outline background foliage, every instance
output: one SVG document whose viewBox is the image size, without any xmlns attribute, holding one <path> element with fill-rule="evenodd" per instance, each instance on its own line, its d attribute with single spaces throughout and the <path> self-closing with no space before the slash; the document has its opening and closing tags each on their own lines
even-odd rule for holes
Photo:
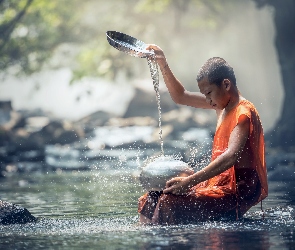
<svg viewBox="0 0 295 250">
<path fill-rule="evenodd" d="M 119 70 L 124 69 L 127 76 L 130 77 L 134 75 L 136 70 L 130 64 L 131 58 L 127 58 L 123 55 L 109 46 L 105 37 L 105 33 L 109 27 L 123 32 L 128 30 L 128 34 L 148 40 L 158 42 L 165 41 L 171 32 L 176 31 L 180 33 L 192 32 L 198 29 L 215 29 L 222 26 L 222 14 L 232 6 L 234 1 L 214 0 L 209 1 L 199 0 L 165 0 L 161 1 L 149 0 L 138 1 L 134 0 L 122 1 L 114 0 L 110 1 L 92 0 L 83 1 L 75 0 L 1 0 L 0 5 L 1 9 L 0 24 L 0 70 L 5 70 L 13 65 L 15 72 L 29 74 L 40 70 L 62 44 L 69 44 L 78 48 L 75 54 L 75 64 L 72 65 L 74 81 L 85 76 L 101 76 L 115 79 Z M 155 24 L 163 27 L 161 33 L 154 34 Z M 167 19 L 167 15 L 173 15 L 171 24 L 171 18 Z M 176 43 L 178 38 L 174 38 Z"/>
</svg>

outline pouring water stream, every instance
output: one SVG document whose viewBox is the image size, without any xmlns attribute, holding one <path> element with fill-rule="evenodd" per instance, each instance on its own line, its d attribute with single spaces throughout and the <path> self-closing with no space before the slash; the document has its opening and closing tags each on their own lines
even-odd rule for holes
<svg viewBox="0 0 295 250">
<path fill-rule="evenodd" d="M 159 123 L 159 135 L 161 150 L 161 155 L 164 156 L 164 151 L 163 134 L 161 122 L 161 110 L 160 101 L 159 82 L 159 74 L 158 67 L 157 63 L 155 59 L 155 55 L 151 55 L 153 56 L 147 57 L 147 61 L 149 66 L 151 75 L 153 82 L 154 89 L 156 93 L 157 103 L 158 107 Z"/>
</svg>

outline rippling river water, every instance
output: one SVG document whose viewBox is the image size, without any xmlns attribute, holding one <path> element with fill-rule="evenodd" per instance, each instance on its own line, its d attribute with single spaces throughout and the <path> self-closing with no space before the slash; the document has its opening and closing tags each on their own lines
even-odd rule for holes
<svg viewBox="0 0 295 250">
<path fill-rule="evenodd" d="M 31 223 L 24 225 L 16 225 L 0 226 L 0 249 L 138 249 L 289 249 L 295 249 L 295 243 L 294 239 L 295 227 L 294 219 L 295 197 L 281 183 L 274 182 L 270 183 L 270 194 L 263 204 L 266 216 L 262 218 L 259 205 L 253 208 L 246 214 L 244 221 L 234 222 L 208 222 L 191 225 L 169 226 L 140 226 L 137 222 L 137 199 L 144 192 L 136 179 L 137 174 L 134 169 L 122 170 L 78 172 L 78 171 L 23 175 L 17 175 L 1 180 L 0 193 L 1 199 L 15 203 L 27 208 L 38 219 L 38 223 Z"/>
</svg>

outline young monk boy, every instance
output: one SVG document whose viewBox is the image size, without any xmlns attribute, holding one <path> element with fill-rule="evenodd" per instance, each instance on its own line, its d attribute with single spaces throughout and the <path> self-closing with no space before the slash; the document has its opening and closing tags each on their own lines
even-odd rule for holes
<svg viewBox="0 0 295 250">
<path fill-rule="evenodd" d="M 216 57 L 209 59 L 201 68 L 198 73 L 197 80 L 200 91 L 195 93 L 187 91 L 175 76 L 170 69 L 162 49 L 156 45 L 148 45 L 147 50 L 154 50 L 156 58 L 165 82 L 173 101 L 179 104 L 191 106 L 196 108 L 215 109 L 217 116 L 217 125 L 213 143 L 211 162 L 201 170 L 187 177 L 174 177 L 166 183 L 166 188 L 161 192 L 151 191 L 140 197 L 138 209 L 141 223 L 168 224 L 189 223 L 199 221 L 225 219 L 239 219 L 253 206 L 267 197 L 268 191 L 264 146 L 264 137 L 261 122 L 257 111 L 253 104 L 241 96 L 236 85 L 236 79 L 233 69 L 224 59 Z"/>
</svg>

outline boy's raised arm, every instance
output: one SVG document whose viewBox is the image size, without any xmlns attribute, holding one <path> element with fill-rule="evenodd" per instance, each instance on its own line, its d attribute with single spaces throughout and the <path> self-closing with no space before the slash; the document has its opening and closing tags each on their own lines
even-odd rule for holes
<svg viewBox="0 0 295 250">
<path fill-rule="evenodd" d="M 156 45 L 151 44 L 145 49 L 154 51 L 156 55 L 156 60 L 158 64 L 162 74 L 165 83 L 172 98 L 175 103 L 194 107 L 199 108 L 212 109 L 212 107 L 207 103 L 204 95 L 199 92 L 191 92 L 186 90 L 179 80 L 175 77 L 168 64 L 165 56 L 163 51 L 160 47 Z"/>
</svg>

